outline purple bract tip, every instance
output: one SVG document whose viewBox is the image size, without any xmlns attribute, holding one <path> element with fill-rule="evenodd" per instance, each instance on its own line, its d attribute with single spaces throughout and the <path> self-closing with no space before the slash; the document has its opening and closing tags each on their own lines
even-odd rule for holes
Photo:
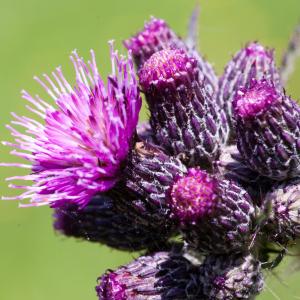
<svg viewBox="0 0 300 300">
<path fill-rule="evenodd" d="M 74 88 L 65 78 L 59 67 L 52 73 L 52 77 L 45 75 L 43 80 L 35 78 L 41 85 L 52 99 L 54 106 L 38 96 L 32 96 L 25 91 L 21 94 L 31 105 L 27 106 L 28 109 L 42 119 L 41 122 L 31 118 L 14 114 L 13 125 L 24 127 L 25 134 L 11 126 L 8 126 L 16 143 L 6 142 L 3 143 L 19 150 L 11 153 L 27 160 L 30 164 L 1 164 L 5 166 L 15 166 L 32 169 L 31 175 L 11 177 L 7 180 L 18 180 L 33 181 L 32 186 L 26 185 L 9 185 L 13 188 L 22 189 L 26 191 L 19 196 L 2 199 L 29 200 L 31 206 L 50 204 L 55 207 L 69 203 L 85 206 L 96 193 L 105 191 L 113 187 L 117 180 L 120 173 L 120 169 L 130 149 L 138 120 L 141 103 L 137 82 L 132 60 L 130 56 L 126 59 L 118 56 L 117 52 L 111 49 L 112 73 L 108 78 L 107 85 L 102 81 L 96 63 L 95 54 L 91 50 L 91 61 L 85 63 L 74 50 L 71 56 L 71 60 L 74 66 L 76 77 L 76 83 Z"/>
<path fill-rule="evenodd" d="M 193 57 L 189 57 L 184 50 L 176 49 L 166 49 L 155 53 L 146 61 L 144 65 L 141 69 L 139 73 L 140 83 L 143 88 L 146 89 L 152 84 L 156 84 L 161 81 L 164 82 L 173 82 L 181 77 L 191 73 L 194 69 L 197 62 Z"/>
<path fill-rule="evenodd" d="M 113 272 L 110 273 L 103 276 L 102 276 L 100 285 L 96 287 L 96 291 L 101 300 L 112 300 L 110 299 L 119 300 L 126 300 L 125 289 L 126 291 L 126 286 L 118 281 L 118 275 Z"/>
<path fill-rule="evenodd" d="M 260 82 L 253 81 L 249 89 L 241 88 L 237 93 L 233 102 L 234 109 L 236 114 L 243 118 L 251 117 L 255 117 L 260 113 L 265 111 L 275 102 L 280 98 L 276 91 L 275 87 L 266 81 L 264 80 L 258 81 Z"/>
<path fill-rule="evenodd" d="M 186 222 L 184 221 L 192 222 L 205 215 L 208 215 L 213 209 L 216 202 L 217 196 L 215 192 L 216 180 L 207 173 L 195 168 L 191 168 L 186 176 L 180 178 L 173 186 L 171 191 L 170 204 L 171 209 L 174 216 L 181 221 Z"/>
<path fill-rule="evenodd" d="M 256 42 L 252 42 L 247 45 L 245 49 L 247 57 L 248 56 L 253 56 L 257 57 L 261 56 L 264 57 L 268 57 L 269 59 L 273 59 L 273 51 L 265 48 L 263 46 Z"/>
</svg>

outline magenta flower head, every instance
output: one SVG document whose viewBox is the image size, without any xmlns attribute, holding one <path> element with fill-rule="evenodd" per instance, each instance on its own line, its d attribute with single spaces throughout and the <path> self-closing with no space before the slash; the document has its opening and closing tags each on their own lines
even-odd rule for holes
<svg viewBox="0 0 300 300">
<path fill-rule="evenodd" d="M 300 127 L 299 123 L 300 113 L 300 107 L 292 100 L 283 93 L 279 93 L 274 85 L 264 80 L 258 82 L 253 81 L 249 88 L 244 88 L 240 89 L 235 98 L 233 104 L 237 126 L 237 143 L 238 149 L 246 164 L 252 169 L 262 175 L 275 180 L 283 180 L 288 178 L 292 178 L 300 174 L 300 146 L 299 142 L 300 136 Z"/>
<path fill-rule="evenodd" d="M 196 222 L 197 219 L 205 216 L 210 214 L 214 208 L 218 197 L 215 191 L 217 183 L 215 179 L 205 172 L 199 169 L 189 169 L 187 174 L 176 181 L 176 182 L 172 187 L 170 201 L 169 205 L 175 218 L 180 220 L 182 222 Z"/>
<path fill-rule="evenodd" d="M 272 85 L 267 83 L 268 82 L 264 80 L 258 83 L 255 81 L 252 82 L 252 89 L 248 89 L 244 87 L 239 90 L 234 100 L 234 107 L 237 115 L 242 118 L 251 118 L 255 117 L 259 114 L 267 111 L 271 107 L 273 103 L 277 101 L 279 96 L 276 91 Z"/>
<path fill-rule="evenodd" d="M 171 48 L 184 48 L 186 47 L 183 41 L 175 34 L 164 20 L 152 17 L 150 21 L 146 23 L 143 30 L 139 32 L 134 36 L 124 42 L 124 45 L 127 49 L 132 51 L 133 57 L 136 64 L 138 68 L 142 67 L 145 61 L 153 54 L 163 49 Z"/>
<path fill-rule="evenodd" d="M 199 165 L 203 167 L 210 167 L 211 162 L 218 156 L 220 147 L 226 139 L 224 129 L 219 112 L 218 108 L 212 95 L 212 90 L 206 86 L 206 81 L 201 79 L 202 73 L 196 56 L 189 55 L 185 50 L 179 49 L 167 49 L 155 53 L 146 62 L 139 72 L 140 83 L 146 97 L 151 114 L 150 119 L 150 124 L 152 128 L 157 142 L 171 155 L 179 155 L 187 164 L 192 166 Z"/>
<path fill-rule="evenodd" d="M 74 51 L 71 56 L 76 75 L 76 84 L 73 88 L 64 77 L 60 68 L 52 73 L 53 79 L 44 74 L 44 81 L 35 78 L 55 102 L 55 107 L 38 96 L 33 97 L 23 90 L 22 95 L 32 106 L 28 106 L 29 110 L 41 118 L 42 122 L 23 116 L 14 115 L 13 125 L 19 125 L 27 130 L 24 134 L 9 125 L 8 127 L 15 138 L 15 143 L 4 142 L 4 144 L 22 151 L 13 150 L 12 154 L 27 160 L 31 164 L 1 164 L 32 169 L 30 175 L 12 177 L 7 180 L 21 179 L 33 181 L 33 186 L 21 185 L 10 185 L 11 187 L 25 189 L 24 193 L 13 198 L 22 201 L 29 199 L 30 205 L 34 206 L 48 204 L 52 206 L 59 206 L 67 202 L 85 206 L 94 194 L 105 191 L 114 186 L 118 178 L 122 164 L 126 158 L 131 145 L 138 119 L 141 102 L 131 56 L 127 59 L 119 57 L 112 47 L 111 55 L 112 63 L 112 73 L 108 78 L 107 85 L 101 80 L 96 63 L 94 52 L 91 51 L 92 60 L 86 64 Z"/>
<path fill-rule="evenodd" d="M 232 102 L 235 95 L 241 86 L 248 87 L 253 79 L 258 80 L 265 79 L 273 82 L 277 90 L 281 90 L 282 89 L 278 70 L 276 69 L 275 62 L 273 55 L 273 51 L 265 48 L 257 42 L 252 42 L 247 45 L 237 53 L 235 55 L 225 68 L 224 73 L 220 79 L 217 99 L 220 104 L 224 109 L 228 117 L 228 121 L 230 126 L 230 133 L 231 141 L 233 141 L 235 137 L 235 128 L 232 109 Z"/>
<path fill-rule="evenodd" d="M 201 286 L 199 283 L 199 274 L 198 267 L 194 266 L 186 259 L 178 253 L 166 252 L 158 252 L 152 255 L 144 256 L 140 257 L 127 265 L 120 268 L 114 271 L 109 271 L 100 278 L 99 284 L 96 289 L 99 300 L 132 300 L 137 299 L 141 300 L 152 299 L 160 299 L 171 300 L 176 299 L 180 300 L 189 299 L 203 299 Z"/>
<path fill-rule="evenodd" d="M 254 214 L 254 206 L 248 193 L 233 181 L 218 178 L 198 169 L 190 169 L 187 175 L 182 177 L 173 185 L 169 204 L 173 217 L 181 223 L 180 227 L 186 242 L 193 248 L 203 253 L 218 253 L 239 252 L 248 247 L 252 234 Z"/>
</svg>

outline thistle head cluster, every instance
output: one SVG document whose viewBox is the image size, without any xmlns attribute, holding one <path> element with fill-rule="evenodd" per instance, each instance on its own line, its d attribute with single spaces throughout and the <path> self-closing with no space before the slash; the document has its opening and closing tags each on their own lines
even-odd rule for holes
<svg viewBox="0 0 300 300">
<path fill-rule="evenodd" d="M 25 190 L 22 194 L 13 198 L 32 206 L 48 204 L 53 208 L 55 230 L 65 235 L 105 244 L 113 248 L 129 251 L 144 251 L 143 255 L 127 265 L 101 275 L 96 291 L 98 298 L 103 300 L 148 299 L 205 299 L 209 300 L 228 299 L 252 299 L 262 291 L 264 283 L 262 269 L 273 264 L 267 251 L 277 251 L 276 245 L 289 246 L 300 236 L 300 184 L 300 107 L 286 93 L 280 79 L 280 73 L 276 67 L 272 51 L 255 42 L 249 43 L 234 55 L 225 68 L 223 75 L 218 77 L 211 66 L 195 48 L 189 37 L 187 43 L 173 32 L 165 21 L 154 18 L 138 33 L 123 43 L 129 51 L 126 59 L 111 49 L 112 70 L 105 83 L 100 77 L 93 50 L 91 61 L 86 63 L 75 52 L 70 56 L 74 66 L 76 83 L 72 85 L 64 77 L 60 68 L 42 80 L 35 78 L 53 100 L 52 104 L 38 96 L 23 92 L 23 97 L 32 105 L 27 107 L 43 121 L 13 114 L 12 125 L 24 127 L 24 133 L 7 125 L 16 141 L 3 143 L 14 148 L 12 154 L 28 160 L 28 164 L 3 163 L 4 166 L 15 166 L 31 169 L 30 175 L 12 177 L 7 180 L 32 180 L 32 185 L 11 185 L 11 187 Z M 143 92 L 149 108 L 149 122 L 137 125 Z M 174 241 L 173 237 L 180 237 L 184 243 Z"/>
</svg>

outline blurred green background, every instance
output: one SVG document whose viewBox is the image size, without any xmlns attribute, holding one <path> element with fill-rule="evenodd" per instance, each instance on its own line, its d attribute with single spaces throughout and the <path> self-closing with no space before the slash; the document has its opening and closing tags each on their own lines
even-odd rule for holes
<svg viewBox="0 0 300 300">
<path fill-rule="evenodd" d="M 145 21 L 151 15 L 166 19 L 176 32 L 184 36 L 188 18 L 196 1 L 178 0 L 134 0 L 120 1 L 87 0 L 83 1 L 57 0 L 46 1 L 36 0 L 0 0 L 0 52 L 1 140 L 10 139 L 4 125 L 10 121 L 10 111 L 24 113 L 24 101 L 20 98 L 19 91 L 24 88 L 34 93 L 42 93 L 40 88 L 32 79 L 33 75 L 51 72 L 56 66 L 61 65 L 72 81 L 74 79 L 69 58 L 70 51 L 77 48 L 82 56 L 87 57 L 89 49 L 93 48 L 97 54 L 99 67 L 105 75 L 109 70 L 109 53 L 107 41 L 113 38 L 121 49 L 121 40 L 128 37 L 142 27 Z M 0 202 L 0 300 L 28 300 L 73 300 L 96 299 L 94 289 L 97 277 L 108 268 L 113 268 L 132 259 L 138 254 L 128 254 L 111 250 L 106 247 L 57 236 L 52 230 L 51 210 L 45 207 L 37 208 L 19 209 L 17 202 Z M 276 56 L 279 60 L 291 32 L 300 19 L 300 0 L 202 0 L 201 5 L 200 30 L 200 42 L 202 51 L 220 73 L 229 57 L 240 47 L 250 40 L 258 40 L 265 45 L 276 48 Z M 292 270 L 295 260 L 288 259 L 276 274 L 266 273 L 267 285 L 265 291 L 258 299 L 300 299 L 300 274 Z M 287 87 L 289 93 L 299 100 L 300 94 L 300 62 Z M 7 189 L 4 177 L 16 174 L 17 170 L 0 168 L 1 195 L 9 195 L 13 193 Z M 7 154 L 9 149 L 1 146 L 1 161 L 16 161 Z"/>
</svg>

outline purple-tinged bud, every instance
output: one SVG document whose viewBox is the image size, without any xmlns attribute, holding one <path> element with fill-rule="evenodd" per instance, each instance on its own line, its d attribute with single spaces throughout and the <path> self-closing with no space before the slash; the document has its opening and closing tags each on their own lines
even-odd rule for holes
<svg viewBox="0 0 300 300">
<path fill-rule="evenodd" d="M 216 203 L 217 194 L 215 192 L 215 186 L 216 184 L 215 179 L 199 169 L 192 168 L 188 170 L 188 174 L 180 178 L 173 186 L 171 192 L 170 202 L 169 204 L 171 208 L 173 216 L 182 222 L 189 222 L 193 220 L 196 221 L 197 219 L 205 216 L 211 214 L 212 210 L 213 210 Z"/>
<path fill-rule="evenodd" d="M 176 80 L 180 84 L 182 80 L 186 79 L 186 81 L 193 81 L 195 77 L 198 72 L 196 59 L 187 55 L 186 51 L 178 49 L 166 49 L 154 54 L 149 60 L 148 59 L 139 73 L 140 83 L 145 90 L 147 90 L 152 86 L 165 88 L 170 87 L 176 85 Z M 160 100 L 158 99 L 152 99 L 155 100 Z"/>
<path fill-rule="evenodd" d="M 225 129 L 222 122 L 219 110 L 212 96 L 212 91 L 200 77 L 201 71 L 196 57 L 189 55 L 186 51 L 177 49 L 169 49 L 158 52 L 151 56 L 141 69 L 139 73 L 140 83 L 145 93 L 151 114 L 150 119 L 150 123 L 158 143 L 165 148 L 168 153 L 172 155 L 179 155 L 189 166 L 201 165 L 203 168 L 210 167 L 212 161 L 219 155 L 220 147 L 226 139 Z"/>
<path fill-rule="evenodd" d="M 266 177 L 276 180 L 282 180 L 295 177 L 300 174 L 300 125 L 299 121 L 300 115 L 300 107 L 292 100 L 283 93 L 278 93 L 275 86 L 264 80 L 258 82 L 253 81 L 249 88 L 239 90 L 233 102 L 234 111 L 237 124 L 237 144 L 239 151 L 245 162 L 251 169 Z"/>
<path fill-rule="evenodd" d="M 140 69 L 147 60 L 155 53 L 161 50 L 168 49 L 182 49 L 187 51 L 193 55 L 197 56 L 201 80 L 205 81 L 206 87 L 212 92 L 216 91 L 218 84 L 218 79 L 213 68 L 194 48 L 194 43 L 190 40 L 186 43 L 178 36 L 174 33 L 164 20 L 153 18 L 145 24 L 144 29 L 128 40 L 124 41 L 124 45 L 127 49 L 132 51 L 133 57 L 137 68 Z M 195 27 L 194 24 L 191 26 Z"/>
<path fill-rule="evenodd" d="M 120 250 L 130 251 L 134 251 L 146 249 L 159 249 L 165 246 L 168 238 L 162 231 L 158 231 L 154 224 L 140 221 L 133 213 L 129 214 L 125 214 L 114 205 L 114 200 L 118 201 L 106 195 L 99 194 L 93 197 L 87 206 L 80 209 L 77 205 L 66 204 L 62 207 L 55 209 L 54 218 L 54 229 L 58 232 L 68 237 L 74 237 L 93 242 L 101 243 Z"/>
<path fill-rule="evenodd" d="M 271 240 L 285 245 L 289 242 L 294 240 L 300 238 L 300 180 L 297 178 L 274 186 L 272 191 L 267 194 L 265 199 L 266 211 L 266 215 L 268 215 L 268 223 L 265 230 L 268 234 Z"/>
<path fill-rule="evenodd" d="M 137 210 L 147 218 L 147 215 L 153 219 L 155 219 L 163 225 L 165 225 L 169 222 L 168 217 L 170 210 L 166 202 L 168 195 L 170 189 L 174 183 L 177 177 L 182 175 L 187 172 L 186 168 L 179 159 L 166 155 L 161 149 L 154 145 L 141 142 L 137 143 L 129 158 L 127 166 L 124 171 L 125 173 L 125 182 L 127 189 L 135 194 L 138 200 L 131 203 L 132 206 L 136 206 Z M 122 187 L 120 190 L 120 195 L 122 192 Z"/>
<path fill-rule="evenodd" d="M 252 80 L 260 80 L 264 78 L 269 81 L 272 81 L 279 92 L 282 89 L 278 70 L 276 68 L 272 50 L 266 49 L 255 41 L 254 43 L 250 43 L 244 48 L 239 51 L 227 65 L 222 76 L 219 81 L 219 86 L 217 99 L 221 107 L 223 107 L 227 114 L 230 127 L 230 138 L 232 142 L 235 138 L 235 122 L 233 117 L 232 104 L 233 98 L 241 86 L 248 88 Z"/>
<path fill-rule="evenodd" d="M 127 49 L 132 51 L 133 57 L 136 64 L 139 69 L 147 59 L 149 59 L 152 54 L 161 50 L 169 48 L 185 48 L 186 46 L 182 40 L 174 33 L 165 21 L 161 19 L 152 18 L 149 22 L 145 24 L 144 29 L 136 34 L 136 35 L 125 41 L 124 40 L 124 45 Z"/>
<path fill-rule="evenodd" d="M 140 257 L 127 265 L 120 268 L 114 271 L 109 271 L 100 278 L 99 284 L 96 289 L 99 300 L 144 300 L 149 299 L 158 300 L 162 299 L 167 300 L 203 299 L 199 282 L 199 274 L 198 267 L 193 266 L 189 261 L 179 254 L 175 254 L 166 252 L 158 252 L 153 255 Z"/>
<path fill-rule="evenodd" d="M 217 177 L 226 179 L 234 181 L 245 188 L 250 195 L 255 204 L 259 206 L 262 204 L 265 194 L 270 190 L 272 185 L 274 181 L 262 176 L 258 173 L 249 168 L 238 151 L 237 147 L 235 145 L 231 145 L 223 148 L 220 156 L 218 160 L 214 162 L 214 171 Z"/>
<path fill-rule="evenodd" d="M 264 286 L 264 281 L 260 262 L 254 258 L 251 254 L 232 254 L 230 255 L 222 255 L 216 256 L 212 255 L 208 256 L 200 267 L 201 271 L 200 279 L 204 295 L 203 299 L 212 300 L 233 300 L 252 299 L 261 292 Z"/>
<path fill-rule="evenodd" d="M 252 237 L 254 211 L 254 207 L 248 192 L 231 180 L 221 180 L 197 169 L 191 169 L 185 178 L 180 178 L 173 187 L 171 194 L 172 195 L 170 204 L 171 214 L 176 220 L 180 221 L 180 228 L 185 239 L 192 248 L 196 249 L 202 253 L 218 253 L 239 252 L 248 248 Z M 186 189 L 191 189 L 188 193 Z"/>
</svg>

